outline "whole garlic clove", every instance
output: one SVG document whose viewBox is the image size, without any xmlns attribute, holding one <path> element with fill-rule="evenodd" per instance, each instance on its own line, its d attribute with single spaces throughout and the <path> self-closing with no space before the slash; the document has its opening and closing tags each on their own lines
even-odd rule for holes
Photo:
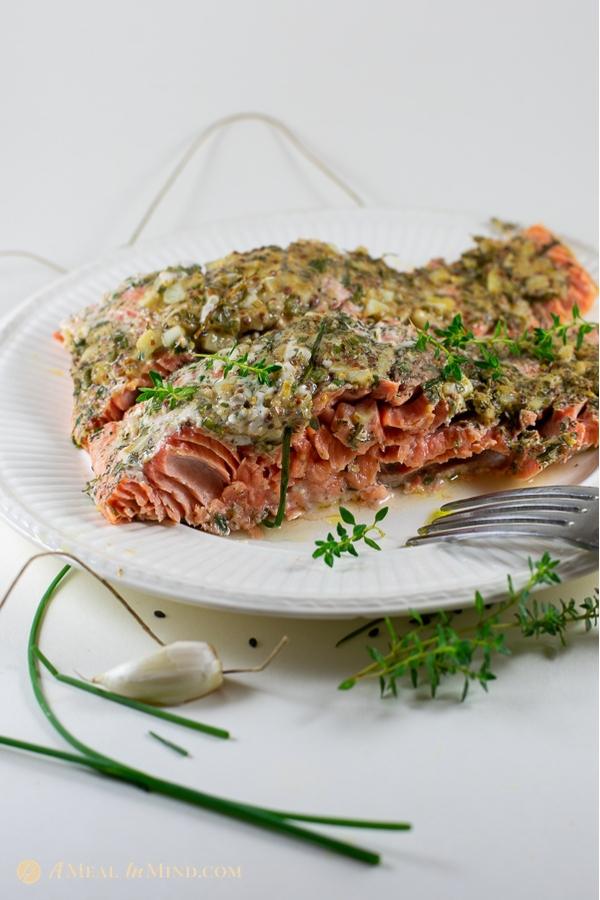
<svg viewBox="0 0 600 900">
<path fill-rule="evenodd" d="M 135 661 L 122 663 L 91 680 L 120 695 L 155 705 L 176 705 L 205 695 L 219 688 L 223 682 L 222 664 L 214 648 L 209 643 L 193 641 L 178 641 L 167 645 L 147 656 Z"/>
</svg>

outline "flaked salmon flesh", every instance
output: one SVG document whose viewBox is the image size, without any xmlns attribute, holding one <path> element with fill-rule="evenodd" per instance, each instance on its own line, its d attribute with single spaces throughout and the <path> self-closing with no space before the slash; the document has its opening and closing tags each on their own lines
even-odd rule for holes
<svg viewBox="0 0 600 900">
<path fill-rule="evenodd" d="M 420 491 L 436 485 L 449 471 L 487 471 L 530 478 L 552 464 L 598 444 L 596 334 L 570 339 L 552 359 L 501 350 L 502 374 L 493 376 L 466 350 L 459 379 L 444 371 L 445 356 L 431 344 L 417 345 L 421 328 L 444 328 L 457 316 L 478 337 L 491 335 L 500 321 L 507 337 L 572 319 L 575 306 L 584 314 L 593 304 L 597 287 L 566 246 L 541 225 L 502 238 L 480 238 L 454 264 L 436 260 L 412 272 L 401 272 L 360 250 L 345 254 L 324 243 L 301 240 L 284 249 L 269 247 L 233 255 L 206 265 L 177 266 L 129 281 L 99 304 L 73 317 L 58 333 L 72 354 L 75 389 L 74 440 L 90 452 L 95 476 L 87 489 L 101 512 L 113 524 L 137 520 L 188 524 L 216 534 L 239 530 L 253 531 L 279 508 L 282 476 L 282 440 L 287 431 L 291 445 L 284 515 L 291 520 L 314 508 L 352 498 L 374 505 L 386 499 L 392 487 Z M 153 398 L 138 402 L 140 388 L 152 386 L 151 371 L 173 388 L 174 402 Z M 246 360 L 246 367 L 226 365 L 229 358 Z M 261 367 L 272 366 L 272 375 L 258 377 Z"/>
</svg>

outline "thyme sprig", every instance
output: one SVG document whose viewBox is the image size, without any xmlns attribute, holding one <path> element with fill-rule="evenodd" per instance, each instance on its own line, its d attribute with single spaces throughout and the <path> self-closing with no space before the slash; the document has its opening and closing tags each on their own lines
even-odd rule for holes
<svg viewBox="0 0 600 900">
<path fill-rule="evenodd" d="M 556 604 L 529 600 L 532 589 L 540 585 L 555 585 L 561 581 L 556 569 L 560 563 L 545 552 L 538 561 L 529 560 L 530 575 L 524 586 L 517 591 L 509 575 L 506 600 L 488 608 L 479 590 L 475 595 L 476 623 L 459 629 L 454 627 L 455 613 L 439 612 L 432 617 L 421 616 L 418 612 L 412 612 L 411 621 L 416 626 L 400 634 L 389 617 L 384 619 L 389 638 L 389 647 L 386 654 L 371 646 L 366 649 L 373 662 L 339 685 L 340 690 L 350 689 L 363 679 L 378 678 L 381 696 L 398 696 L 399 682 L 407 677 L 413 688 L 426 684 L 434 698 L 442 680 L 457 675 L 463 678 L 461 701 L 466 698 L 471 683 L 476 682 L 487 692 L 489 682 L 496 678 L 491 668 L 493 654 L 510 655 L 505 636 L 513 629 L 525 637 L 554 636 L 564 645 L 568 626 L 582 621 L 588 631 L 598 623 L 598 595 L 587 597 L 578 604 L 573 600 Z M 514 615 L 508 621 L 500 618 L 510 609 Z"/>
<path fill-rule="evenodd" d="M 548 328 L 538 327 L 524 330 L 520 335 L 510 336 L 503 320 L 498 321 L 492 334 L 484 338 L 475 337 L 474 333 L 465 326 L 460 314 L 455 315 L 450 324 L 444 328 L 432 328 L 428 322 L 421 328 L 416 328 L 418 335 L 415 347 L 420 352 L 432 347 L 436 359 L 443 356 L 445 360 L 440 376 L 446 380 L 460 382 L 463 374 L 462 365 L 471 362 L 495 380 L 502 375 L 502 365 L 498 350 L 503 347 L 513 356 L 530 355 L 544 362 L 552 362 L 556 360 L 559 345 L 565 346 L 571 339 L 572 331 L 576 329 L 573 341 L 576 350 L 581 349 L 586 335 L 595 329 L 595 325 L 582 319 L 578 305 L 573 305 L 571 321 L 562 322 L 557 315 L 551 313 L 552 323 Z M 475 349 L 479 355 L 475 358 L 465 355 L 469 349 Z"/>
<path fill-rule="evenodd" d="M 210 354 L 196 354 L 194 355 L 205 360 L 206 369 L 212 369 L 215 362 L 223 362 L 223 376 L 228 375 L 233 369 L 237 369 L 238 374 L 242 377 L 255 376 L 259 384 L 266 386 L 272 386 L 275 375 L 281 370 L 282 366 L 278 364 L 270 364 L 263 358 L 252 364 L 248 362 L 248 352 L 238 357 L 232 357 L 235 345 L 227 356 L 218 353 Z M 198 388 L 196 384 L 176 386 L 165 380 L 158 371 L 150 370 L 149 375 L 153 385 L 142 388 L 138 394 L 135 402 L 143 402 L 147 400 L 152 400 L 158 405 L 167 402 L 170 409 L 174 409 L 179 403 L 192 399 Z"/>
<path fill-rule="evenodd" d="M 575 304 L 572 309 L 572 320 L 564 324 L 556 314 L 551 313 L 552 325 L 549 329 L 536 328 L 526 336 L 531 342 L 531 351 L 534 356 L 543 360 L 553 361 L 556 357 L 555 342 L 562 343 L 563 347 L 570 341 L 570 331 L 576 328 L 575 338 L 574 342 L 576 350 L 580 350 L 586 336 L 597 328 L 596 324 L 588 322 L 581 317 L 579 307 Z"/>
<path fill-rule="evenodd" d="M 281 370 L 282 366 L 278 364 L 269 364 L 264 357 L 253 363 L 248 362 L 248 352 L 236 357 L 232 356 L 236 348 L 235 344 L 226 356 L 220 353 L 204 354 L 200 353 L 194 355 L 205 360 L 206 369 L 212 369 L 215 362 L 223 363 L 223 376 L 227 375 L 235 368 L 240 377 L 255 376 L 259 384 L 266 386 L 271 386 L 274 380 L 274 376 Z"/>
<path fill-rule="evenodd" d="M 369 535 L 374 533 L 380 538 L 384 537 L 384 533 L 378 524 L 384 519 L 389 511 L 389 507 L 384 507 L 378 510 L 371 524 L 357 524 L 353 514 L 346 508 L 339 506 L 339 514 L 344 523 L 353 527 L 350 533 L 339 521 L 336 527 L 337 538 L 330 531 L 325 540 L 315 540 L 316 548 L 312 554 L 312 558 L 322 558 L 326 565 L 333 567 L 336 558 L 340 558 L 343 553 L 347 553 L 355 557 L 359 555 L 355 545 L 361 541 L 378 552 L 381 548 L 375 539 Z"/>
<path fill-rule="evenodd" d="M 151 400 L 160 405 L 165 402 L 168 403 L 170 409 L 174 409 L 179 403 L 192 399 L 197 389 L 197 385 L 190 385 L 176 386 L 165 380 L 158 372 L 151 370 L 149 376 L 152 382 L 152 387 L 148 386 L 141 389 L 138 394 L 135 402 L 142 402 Z"/>
</svg>

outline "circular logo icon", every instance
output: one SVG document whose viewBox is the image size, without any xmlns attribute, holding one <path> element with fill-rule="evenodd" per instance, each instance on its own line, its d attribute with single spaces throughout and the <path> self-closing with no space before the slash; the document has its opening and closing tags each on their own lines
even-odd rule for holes
<svg viewBox="0 0 600 900">
<path fill-rule="evenodd" d="M 32 859 L 23 860 L 18 864 L 16 872 L 18 879 L 25 884 L 33 884 L 39 881 L 41 874 L 41 868 L 38 862 Z"/>
</svg>

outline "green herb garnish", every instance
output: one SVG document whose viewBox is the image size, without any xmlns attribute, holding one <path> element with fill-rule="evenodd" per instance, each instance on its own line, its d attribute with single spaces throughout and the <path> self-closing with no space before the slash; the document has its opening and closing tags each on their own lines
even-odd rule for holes
<svg viewBox="0 0 600 900">
<path fill-rule="evenodd" d="M 551 313 L 552 325 L 548 328 L 527 329 L 515 337 L 509 336 L 504 321 L 498 321 L 492 334 L 485 338 L 476 338 L 472 331 L 466 328 L 460 314 L 456 314 L 447 328 L 432 328 L 428 322 L 423 328 L 417 328 L 418 335 L 415 348 L 421 351 L 432 348 L 436 358 L 443 356 L 445 361 L 441 371 L 441 378 L 459 383 L 462 378 L 462 365 L 471 362 L 496 380 L 502 373 L 501 359 L 498 355 L 498 349 L 503 347 L 513 356 L 530 355 L 544 362 L 554 362 L 557 358 L 557 345 L 565 345 L 569 342 L 572 330 L 577 328 L 574 343 L 576 350 L 580 350 L 586 335 L 598 327 L 582 319 L 578 305 L 572 307 L 572 319 L 564 324 L 557 315 Z M 471 348 L 479 354 L 476 358 L 464 354 Z"/>
<path fill-rule="evenodd" d="M 338 689 L 347 690 L 363 679 L 375 678 L 379 680 L 381 696 L 398 696 L 399 681 L 407 678 L 414 689 L 425 683 L 434 698 L 441 682 L 448 677 L 459 676 L 463 678 L 462 701 L 466 698 L 471 682 L 477 682 L 486 691 L 489 682 L 496 678 L 491 669 L 492 654 L 511 655 L 505 639 L 508 632 L 515 630 L 525 637 L 554 636 L 564 645 L 567 626 L 582 621 L 587 631 L 598 623 L 598 595 L 587 597 L 578 605 L 574 600 L 558 605 L 529 600 L 532 589 L 539 585 L 555 585 L 561 581 L 556 570 L 560 563 L 546 553 L 535 562 L 529 559 L 530 577 L 521 590 L 516 590 L 509 575 L 507 599 L 488 608 L 480 592 L 475 593 L 476 622 L 454 628 L 455 613 L 438 612 L 433 616 L 422 616 L 415 611 L 410 615 L 415 627 L 400 633 L 389 618 L 385 618 L 389 639 L 389 647 L 385 653 L 374 647 L 367 648 L 372 663 L 341 683 Z M 513 618 L 501 621 L 501 615 L 510 609 L 514 610 Z"/>
<path fill-rule="evenodd" d="M 314 363 L 324 335 L 327 330 L 328 325 L 327 320 L 323 319 L 320 324 L 314 341 L 311 348 L 309 359 L 300 376 L 299 381 L 301 383 L 305 382 L 311 374 L 314 366 Z"/>
<path fill-rule="evenodd" d="M 287 425 L 283 432 L 281 459 L 280 488 L 278 509 L 274 519 L 264 519 L 262 523 L 265 527 L 273 528 L 280 527 L 283 522 L 285 514 L 286 504 L 287 489 L 289 481 L 290 453 L 292 429 Z"/>
<path fill-rule="evenodd" d="M 175 752 L 182 756 L 187 757 L 191 756 L 186 749 L 151 730 L 147 733 L 165 746 L 171 749 Z"/>
<path fill-rule="evenodd" d="M 597 324 L 585 321 L 581 316 L 578 305 L 575 304 L 572 309 L 572 318 L 574 323 L 577 324 L 578 328 L 576 336 L 576 349 L 579 350 L 582 346 L 586 335 L 592 332 L 598 328 Z"/>
<path fill-rule="evenodd" d="M 282 369 L 281 365 L 275 364 L 268 364 L 264 358 L 252 364 L 248 363 L 248 352 L 234 359 L 231 354 L 235 351 L 235 346 L 227 357 L 220 354 L 195 354 L 205 360 L 207 370 L 212 368 L 215 362 L 223 363 L 223 375 L 225 376 L 235 368 L 241 377 L 255 375 L 259 384 L 270 386 L 273 382 L 273 377 Z M 136 402 L 143 402 L 147 400 L 154 400 L 158 405 L 166 401 L 173 410 L 179 403 L 192 399 L 199 385 L 191 385 L 175 386 L 164 380 L 160 374 L 152 369 L 149 373 L 153 386 L 142 388 L 139 393 Z"/>
<path fill-rule="evenodd" d="M 266 527 L 272 528 L 280 527 L 284 520 L 289 479 L 290 453 L 292 430 L 288 425 L 283 430 L 282 444 L 280 489 L 278 509 L 274 519 L 266 519 L 261 523 Z M 320 324 L 318 331 L 312 346 L 309 359 L 300 377 L 299 382 L 304 382 L 311 372 L 316 354 L 319 348 L 324 334 L 327 328 L 327 323 L 324 319 Z M 318 419 L 316 425 L 318 429 Z"/>
<path fill-rule="evenodd" d="M 87 692 L 102 698 L 128 707 L 165 721 L 187 728 L 212 735 L 219 738 L 228 739 L 231 734 L 226 730 L 213 726 L 173 713 L 169 711 L 113 692 L 97 686 L 90 682 L 62 674 L 37 646 L 34 652 L 40 662 L 57 681 Z"/>
<path fill-rule="evenodd" d="M 361 541 L 374 550 L 381 550 L 380 545 L 369 535 L 375 532 L 380 540 L 385 534 L 377 524 L 383 520 L 389 511 L 389 507 L 384 507 L 377 511 L 371 524 L 358 524 L 349 509 L 339 506 L 340 517 L 346 524 L 352 526 L 351 533 L 339 522 L 336 527 L 337 539 L 332 533 L 328 533 L 326 540 L 315 540 L 316 548 L 312 555 L 313 558 L 322 558 L 326 565 L 333 567 L 335 559 L 341 557 L 342 553 L 348 553 L 355 557 L 359 556 L 355 545 Z"/>
<path fill-rule="evenodd" d="M 179 403 L 192 399 L 197 389 L 196 385 L 175 386 L 170 383 L 165 381 L 158 371 L 150 370 L 149 375 L 153 385 L 152 387 L 145 387 L 140 390 L 135 402 L 143 402 L 148 400 L 152 400 L 158 405 L 167 402 L 170 409 L 174 409 Z"/>
<path fill-rule="evenodd" d="M 84 743 L 65 727 L 53 710 L 45 695 L 38 665 L 39 659 L 37 652 L 43 620 L 54 592 L 71 567 L 67 564 L 58 574 L 45 591 L 34 617 L 29 635 L 28 652 L 29 675 L 36 701 L 50 724 L 77 752 L 68 752 L 6 736 L 0 736 L 1 745 L 61 760 L 99 772 L 114 780 L 130 784 L 148 792 L 157 793 L 273 831 L 279 832 L 345 856 L 373 865 L 379 863 L 381 857 L 377 853 L 301 826 L 295 822 L 303 822 L 372 829 L 407 830 L 411 827 L 408 823 L 377 821 L 320 816 L 269 809 L 227 799 L 159 778 L 106 755 Z"/>
<path fill-rule="evenodd" d="M 324 272 L 328 264 L 328 259 L 324 257 L 320 258 L 314 258 L 308 261 L 308 265 L 316 271 L 322 273 Z"/>
<path fill-rule="evenodd" d="M 235 368 L 241 377 L 255 376 L 259 384 L 269 386 L 273 383 L 274 376 L 281 370 L 282 366 L 278 364 L 268 364 L 265 357 L 252 364 L 248 363 L 248 354 L 247 352 L 238 357 L 231 356 L 237 347 L 234 346 L 227 356 L 218 353 L 208 354 L 196 354 L 196 356 L 205 359 L 206 369 L 212 369 L 215 362 L 219 362 L 223 363 L 223 376 L 227 375 Z"/>
</svg>

